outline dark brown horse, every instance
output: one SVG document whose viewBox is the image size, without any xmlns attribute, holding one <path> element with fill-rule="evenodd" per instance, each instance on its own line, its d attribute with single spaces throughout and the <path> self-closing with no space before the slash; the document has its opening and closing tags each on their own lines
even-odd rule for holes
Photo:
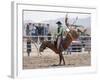
<svg viewBox="0 0 100 80">
<path fill-rule="evenodd" d="M 65 61 L 63 56 L 62 51 L 67 49 L 73 40 L 76 40 L 78 37 L 79 36 L 77 31 L 73 30 L 71 30 L 67 33 L 66 31 L 65 34 L 65 38 L 63 39 L 61 48 L 58 50 L 57 47 L 56 41 L 53 42 L 55 43 L 49 42 L 51 41 L 46 41 L 42 42 L 42 43 L 39 50 L 40 52 L 44 52 L 42 51 L 47 47 L 54 51 L 55 53 L 59 55 L 59 64 L 57 65 L 61 65 L 62 60 L 63 61 L 63 65 L 65 65 Z"/>
</svg>

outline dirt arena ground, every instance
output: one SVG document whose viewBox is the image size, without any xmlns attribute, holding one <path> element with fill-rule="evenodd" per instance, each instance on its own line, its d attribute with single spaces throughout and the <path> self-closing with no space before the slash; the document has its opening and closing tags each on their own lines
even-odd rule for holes
<svg viewBox="0 0 100 80">
<path fill-rule="evenodd" d="M 90 66 L 91 64 L 91 55 L 87 53 L 82 53 L 78 54 L 76 53 L 69 55 L 64 55 L 64 60 L 65 58 L 66 65 L 62 66 L 53 66 L 51 65 L 58 64 L 59 60 L 59 58 L 57 54 L 51 53 L 54 55 L 51 55 L 46 52 L 44 55 L 42 52 L 42 55 L 35 55 L 29 56 L 29 57 L 24 55 L 23 58 L 23 69 L 29 69 L 44 68 L 51 68 L 55 67 L 53 68 L 60 67 L 75 67 L 86 66 Z"/>
</svg>

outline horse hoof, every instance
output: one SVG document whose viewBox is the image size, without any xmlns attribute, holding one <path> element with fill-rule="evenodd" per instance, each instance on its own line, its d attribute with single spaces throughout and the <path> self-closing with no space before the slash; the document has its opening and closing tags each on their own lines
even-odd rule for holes
<svg viewBox="0 0 100 80">
<path fill-rule="evenodd" d="M 76 65 L 74 64 L 67 64 L 70 65 Z"/>
<path fill-rule="evenodd" d="M 63 66 L 60 64 L 54 64 L 51 66 Z"/>
<path fill-rule="evenodd" d="M 54 65 L 50 65 L 53 66 L 59 66 L 56 64 L 52 64 Z"/>
</svg>

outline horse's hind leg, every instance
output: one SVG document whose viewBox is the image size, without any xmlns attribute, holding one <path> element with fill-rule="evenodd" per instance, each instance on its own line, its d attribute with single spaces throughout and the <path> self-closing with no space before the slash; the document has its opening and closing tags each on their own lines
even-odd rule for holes
<svg viewBox="0 0 100 80">
<path fill-rule="evenodd" d="M 65 65 L 65 61 L 63 56 L 62 54 L 63 65 Z"/>
<path fill-rule="evenodd" d="M 61 61 L 63 61 L 63 65 L 65 65 L 65 62 L 64 57 L 61 51 Z"/>
<path fill-rule="evenodd" d="M 61 53 L 59 53 L 59 64 L 57 65 L 61 65 L 62 57 Z"/>
<path fill-rule="evenodd" d="M 63 65 L 65 65 L 65 61 L 63 56 L 61 52 L 59 55 L 59 64 L 60 66 L 62 61 L 63 61 Z"/>
</svg>

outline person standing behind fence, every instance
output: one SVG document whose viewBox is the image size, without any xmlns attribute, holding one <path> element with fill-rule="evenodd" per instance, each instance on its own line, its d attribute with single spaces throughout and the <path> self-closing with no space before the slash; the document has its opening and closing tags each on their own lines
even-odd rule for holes
<svg viewBox="0 0 100 80">
<path fill-rule="evenodd" d="M 31 41 L 29 37 L 27 40 L 27 52 L 28 56 L 30 56 L 31 50 Z"/>
<path fill-rule="evenodd" d="M 34 24 L 33 23 L 31 34 L 32 36 L 36 36 L 36 28 Z"/>
<path fill-rule="evenodd" d="M 33 36 L 36 36 L 36 28 L 34 24 L 33 24 L 31 32 L 32 39 L 34 40 L 36 37 Z"/>
<path fill-rule="evenodd" d="M 50 34 L 49 33 L 49 24 L 47 24 L 46 29 L 45 33 L 46 31 L 46 35 Z"/>
<path fill-rule="evenodd" d="M 47 35 L 48 37 L 48 41 L 51 41 L 51 35 L 50 31 Z"/>
<path fill-rule="evenodd" d="M 29 24 L 27 24 L 26 29 L 26 36 L 29 36 L 30 31 L 29 26 Z"/>
<path fill-rule="evenodd" d="M 39 22 L 37 27 L 38 33 L 39 37 L 41 34 L 41 24 Z"/>
</svg>

